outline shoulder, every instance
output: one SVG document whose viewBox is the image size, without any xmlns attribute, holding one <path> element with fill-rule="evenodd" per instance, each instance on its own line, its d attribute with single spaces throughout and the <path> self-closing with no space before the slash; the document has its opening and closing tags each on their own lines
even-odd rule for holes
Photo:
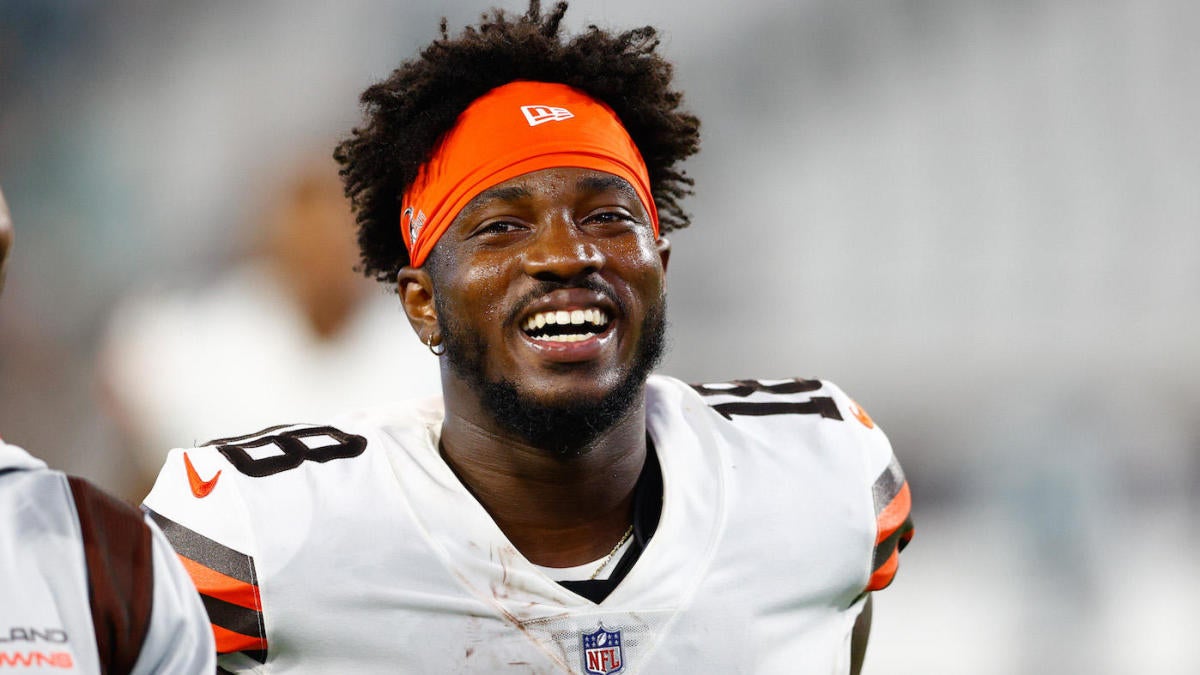
<svg viewBox="0 0 1200 675">
<path fill-rule="evenodd" d="M 770 455 L 802 455 L 808 458 L 821 458 L 822 466 L 838 468 L 839 480 L 881 493 L 878 498 L 894 495 L 905 480 L 888 438 L 863 407 L 829 380 L 799 378 L 779 379 L 743 379 L 712 383 L 687 384 L 673 378 L 656 375 L 648 385 L 647 406 L 651 413 L 668 420 L 668 424 L 687 425 L 695 430 L 702 424 L 730 438 L 740 454 L 754 447 Z"/>
<path fill-rule="evenodd" d="M 34 504 L 40 512 L 47 510 L 54 504 L 66 504 L 74 512 L 84 539 L 97 538 L 102 550 L 108 550 L 111 545 L 122 554 L 132 546 L 131 541 L 149 533 L 143 531 L 142 515 L 138 510 L 107 493 L 85 479 L 67 475 L 59 471 L 48 469 L 45 463 L 18 447 L 0 441 L 0 479 L 4 487 L 3 494 L 27 504 Z M 22 531 L 30 534 L 38 524 L 49 526 L 51 519 L 35 520 L 23 524 Z"/>
<path fill-rule="evenodd" d="M 250 548 L 244 523 L 254 506 L 246 502 L 261 500 L 273 503 L 283 512 L 291 502 L 305 499 L 314 482 L 332 478 L 341 481 L 373 444 L 367 437 L 377 436 L 363 424 L 347 424 L 334 421 L 327 424 L 277 424 L 248 433 L 216 438 L 195 447 L 170 451 L 153 488 L 144 503 L 171 538 L 173 534 L 163 519 L 188 523 L 194 529 L 209 533 L 243 551 Z"/>
<path fill-rule="evenodd" d="M 152 628 L 156 623 L 171 625 L 171 643 L 195 643 L 201 647 L 187 663 L 204 666 L 212 661 L 202 650 L 210 642 L 198 597 L 159 533 L 140 511 L 85 480 L 48 469 L 21 449 L 0 442 L 0 515 L 17 519 L 14 527 L 0 527 L 0 540 L 27 558 L 23 564 L 20 554 L 2 565 L 9 573 L 24 569 L 24 593 L 34 614 L 45 609 L 47 596 L 61 626 L 69 633 L 78 633 L 82 624 L 91 627 L 95 651 L 75 645 L 80 663 L 92 663 L 93 657 L 110 672 L 141 672 L 134 666 L 148 661 L 146 645 L 162 632 Z M 37 571 L 24 567 L 30 559 L 36 561 Z M 173 596 L 163 596 L 169 587 L 178 590 Z M 89 617 L 86 624 L 79 623 L 82 616 Z M 73 596 L 76 603 L 65 602 Z"/>
<path fill-rule="evenodd" d="M 911 498 L 908 482 L 886 435 L 860 405 L 836 385 L 826 380 L 794 378 L 733 381 L 690 385 L 671 378 L 655 376 L 648 387 L 647 409 L 697 430 L 703 425 L 729 438 L 732 452 L 743 453 L 752 447 L 769 457 L 793 457 L 805 465 L 810 476 L 819 476 L 862 503 L 864 512 L 873 514 L 874 541 L 866 591 L 884 589 L 892 580 L 898 567 L 898 554 L 912 537 Z M 693 411 L 698 409 L 708 411 L 708 421 Z M 781 465 L 772 460 L 765 465 L 775 470 Z"/>
<path fill-rule="evenodd" d="M 0 477 L 7 476 L 14 478 L 18 476 L 25 477 L 42 474 L 57 474 L 57 472 L 48 472 L 45 463 L 31 455 L 20 447 L 9 444 L 0 439 Z"/>
<path fill-rule="evenodd" d="M 836 385 L 826 380 L 799 378 L 775 379 L 742 379 L 712 383 L 688 384 L 673 378 L 655 375 L 649 382 L 647 399 L 650 406 L 695 408 L 698 403 L 721 418 L 727 425 L 742 431 L 759 435 L 788 434 L 803 429 L 815 431 L 827 441 L 860 445 L 878 462 L 891 451 L 887 438 L 863 408 Z"/>
<path fill-rule="evenodd" d="M 427 439 L 435 417 L 414 403 L 393 406 L 334 417 L 324 423 L 278 424 L 248 433 L 217 438 L 196 447 L 171 450 L 144 505 L 175 546 L 188 558 L 185 548 L 202 556 L 206 550 L 228 549 L 236 553 L 222 556 L 213 563 L 248 560 L 281 547 L 290 550 L 306 541 L 296 529 L 307 525 L 318 508 L 323 514 L 360 512 L 368 506 L 371 489 L 390 474 L 388 456 Z"/>
<path fill-rule="evenodd" d="M 266 662 L 268 650 L 266 626 L 271 602 L 262 590 L 296 569 L 295 560 L 306 559 L 309 569 L 329 559 L 326 546 L 341 546 L 347 541 L 368 542 L 369 519 L 388 515 L 378 513 L 378 488 L 391 472 L 387 457 L 411 437 L 418 437 L 425 421 L 410 404 L 335 417 L 327 423 L 277 425 L 246 434 L 218 438 L 194 448 L 172 450 L 144 506 L 175 549 L 209 610 L 217 651 L 227 663 L 258 664 Z"/>
</svg>

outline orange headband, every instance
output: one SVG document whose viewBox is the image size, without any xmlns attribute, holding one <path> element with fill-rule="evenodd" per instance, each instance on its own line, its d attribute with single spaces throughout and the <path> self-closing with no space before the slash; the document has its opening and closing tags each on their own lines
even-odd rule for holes
<svg viewBox="0 0 1200 675">
<path fill-rule="evenodd" d="M 613 111 L 607 106 L 566 85 L 540 82 L 516 81 L 497 88 L 478 98 L 463 112 L 403 196 L 401 226 L 412 267 L 420 267 L 455 217 L 476 195 L 493 186 L 520 175 L 547 168 L 576 167 L 599 170 L 625 179 L 632 185 L 649 214 L 656 238 L 659 230 L 658 215 L 650 190 L 647 168 L 637 148 Z"/>
</svg>

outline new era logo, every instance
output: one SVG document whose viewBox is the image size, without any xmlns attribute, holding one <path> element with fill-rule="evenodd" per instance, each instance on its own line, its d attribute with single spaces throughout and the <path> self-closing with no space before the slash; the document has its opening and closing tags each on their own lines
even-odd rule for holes
<svg viewBox="0 0 1200 675">
<path fill-rule="evenodd" d="M 402 214 L 403 219 L 407 221 L 410 239 L 410 247 L 415 246 L 416 242 L 421 230 L 425 224 L 426 216 L 423 211 L 419 210 L 414 213 L 414 207 L 408 207 Z"/>
<path fill-rule="evenodd" d="M 561 121 L 575 117 L 570 111 L 564 108 L 540 105 L 527 105 L 520 108 L 531 127 L 547 122 L 554 121 Z"/>
</svg>

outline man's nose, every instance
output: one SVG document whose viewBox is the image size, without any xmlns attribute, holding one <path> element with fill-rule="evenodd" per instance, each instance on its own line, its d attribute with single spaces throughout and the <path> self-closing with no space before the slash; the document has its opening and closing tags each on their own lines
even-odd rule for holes
<svg viewBox="0 0 1200 675">
<path fill-rule="evenodd" d="M 539 228 L 535 239 L 525 253 L 524 266 L 527 274 L 540 280 L 565 281 L 585 277 L 598 271 L 604 266 L 605 258 L 599 247 L 569 218 L 555 217 L 552 221 Z"/>
</svg>

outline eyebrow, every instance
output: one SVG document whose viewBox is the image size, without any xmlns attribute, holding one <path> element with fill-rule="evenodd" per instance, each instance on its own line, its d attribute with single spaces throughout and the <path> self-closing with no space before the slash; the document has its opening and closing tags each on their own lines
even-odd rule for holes
<svg viewBox="0 0 1200 675">
<path fill-rule="evenodd" d="M 627 180 L 614 175 L 590 175 L 581 177 L 576 183 L 577 190 L 597 193 L 612 190 L 616 190 L 628 198 L 639 200 L 637 193 Z"/>
<path fill-rule="evenodd" d="M 507 187 L 494 187 L 484 191 L 472 198 L 469 205 L 479 203 L 496 200 L 511 202 L 532 197 L 532 193 L 524 187 L 518 186 L 511 186 Z"/>
<path fill-rule="evenodd" d="M 518 186 L 510 186 L 506 187 L 495 187 L 485 190 L 474 197 L 463 207 L 455 218 L 453 222 L 457 222 L 483 207 L 487 203 L 493 201 L 514 202 L 532 197 L 532 193 L 524 187 Z"/>
</svg>

